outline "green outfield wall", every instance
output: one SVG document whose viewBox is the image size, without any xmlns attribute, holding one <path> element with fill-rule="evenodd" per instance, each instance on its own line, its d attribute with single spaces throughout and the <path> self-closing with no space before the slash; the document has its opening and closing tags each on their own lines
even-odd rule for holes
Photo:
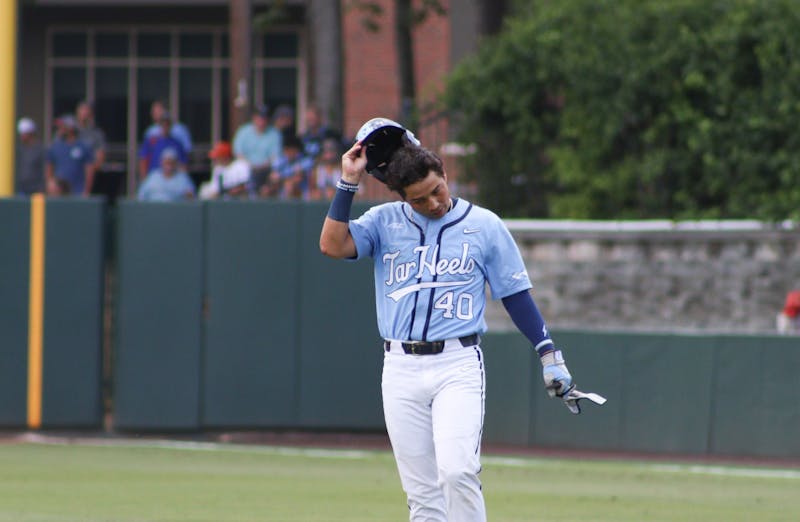
<svg viewBox="0 0 800 522">
<path fill-rule="evenodd" d="M 383 431 L 379 380 L 383 353 L 376 325 L 371 261 L 335 261 L 320 255 L 317 238 L 328 205 L 293 202 L 199 202 L 160 204 L 121 201 L 111 215 L 101 202 L 66 199 L 46 203 L 41 407 L 42 427 L 101 427 L 103 391 L 101 384 L 104 271 L 112 272 L 112 370 L 108 387 L 114 429 L 121 432 L 286 429 Z M 544 392 L 539 361 L 520 333 L 488 333 L 483 342 L 487 375 L 485 442 L 555 448 L 730 456 L 800 457 L 800 412 L 794 387 L 800 363 L 799 337 L 659 334 L 555 330 L 553 334 L 580 389 L 608 397 L 606 406 L 587 405 L 578 417 Z M 26 199 L 0 199 L 0 332 L 0 427 L 25 427 L 30 412 L 28 379 L 31 206 Z M 363 212 L 368 205 L 358 204 L 354 212 Z"/>
<path fill-rule="evenodd" d="M 105 204 L 99 199 L 79 200 L 70 198 L 48 199 L 43 207 L 44 261 L 40 276 L 43 289 L 42 306 L 37 310 L 30 310 L 29 294 L 31 283 L 31 201 L 26 198 L 0 199 L 0 345 L 0 427 L 26 427 L 29 423 L 31 406 L 35 408 L 42 428 L 94 428 L 102 426 L 103 415 L 101 402 L 102 320 L 104 280 L 104 244 Z M 39 365 L 41 384 L 34 390 L 29 389 L 29 329 L 32 312 L 39 316 L 41 346 Z M 38 398 L 32 406 L 28 400 L 32 394 Z"/>
<path fill-rule="evenodd" d="M 114 422 L 119 429 L 151 429 L 155 430 L 196 429 L 200 427 L 204 250 L 204 207 L 199 203 L 157 204 L 159 203 L 120 202 L 117 209 L 116 318 L 113 383 Z"/>
<path fill-rule="evenodd" d="M 514 333 L 488 335 L 484 342 L 487 376 L 486 440 L 494 442 L 548 447 L 683 454 L 782 457 L 800 457 L 800 410 L 793 398 L 797 371 L 800 366 L 800 346 L 796 337 L 768 337 L 655 335 L 603 332 L 556 331 L 552 335 L 563 349 L 567 363 L 580 390 L 599 392 L 609 399 L 603 407 L 586 404 L 581 415 L 572 415 L 556 400 L 549 399 L 543 390 L 540 370 L 522 337 Z"/>
<path fill-rule="evenodd" d="M 116 216 L 117 270 L 115 358 L 113 388 L 115 427 L 122 430 L 280 428 L 349 429 L 375 430 L 383 427 L 378 376 L 382 354 L 376 325 L 370 262 L 336 262 L 319 254 L 319 231 L 328 207 L 297 202 L 212 202 L 169 205 L 122 202 Z M 371 355 L 363 353 L 365 345 L 374 347 Z M 355 211 L 366 211 L 366 205 L 356 205 Z"/>
<path fill-rule="evenodd" d="M 30 203 L 26 200 L 19 198 L 0 200 L 0 283 L 0 370 L 0 426 L 24 426 L 26 421 L 28 332 L 30 228 Z"/>
</svg>

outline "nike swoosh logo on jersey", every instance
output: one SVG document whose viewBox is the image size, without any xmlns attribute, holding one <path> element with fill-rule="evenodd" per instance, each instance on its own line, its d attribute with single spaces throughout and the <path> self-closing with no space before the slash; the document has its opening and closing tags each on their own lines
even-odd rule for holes
<svg viewBox="0 0 800 522">
<path fill-rule="evenodd" d="M 480 231 L 480 228 L 470 229 L 472 228 L 465 228 L 463 231 L 464 234 L 471 234 L 476 233 Z"/>
<path fill-rule="evenodd" d="M 526 278 L 528 276 L 527 272 L 523 271 L 519 272 L 517 272 L 511 275 L 512 278 L 517 280 Z"/>
<path fill-rule="evenodd" d="M 473 277 L 468 280 L 464 281 L 440 282 L 426 282 L 414 284 L 398 289 L 386 295 L 397 303 L 402 297 L 422 289 L 448 287 L 456 287 L 465 286 L 473 282 L 475 278 Z"/>
</svg>

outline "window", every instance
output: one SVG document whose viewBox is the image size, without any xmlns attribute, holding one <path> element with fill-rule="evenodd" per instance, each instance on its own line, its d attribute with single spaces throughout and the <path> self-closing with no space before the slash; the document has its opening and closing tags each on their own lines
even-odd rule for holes
<svg viewBox="0 0 800 522">
<path fill-rule="evenodd" d="M 282 32 L 284 33 L 268 33 L 264 35 L 262 41 L 263 45 L 262 54 L 264 58 L 295 58 L 298 54 L 298 35 L 295 33 Z"/>
<path fill-rule="evenodd" d="M 166 67 L 142 67 L 137 70 L 137 95 L 135 99 L 137 122 L 138 122 L 136 135 L 138 140 L 142 140 L 144 132 L 152 123 L 150 112 L 152 103 L 157 100 L 161 100 L 168 104 L 169 102 L 170 84 L 170 69 Z"/>
<path fill-rule="evenodd" d="M 124 143 L 127 138 L 127 123 L 128 77 L 128 69 L 119 67 L 98 67 L 95 73 L 95 103 L 96 125 L 104 131 L 108 142 Z"/>
<path fill-rule="evenodd" d="M 137 35 L 137 56 L 143 58 L 167 58 L 171 56 L 171 35 L 168 33 L 164 33 L 142 32 Z"/>
<path fill-rule="evenodd" d="M 124 33 L 97 33 L 95 36 L 95 52 L 96 56 L 104 58 L 126 58 L 129 53 L 129 36 Z"/>
<path fill-rule="evenodd" d="M 166 102 L 173 116 L 189 128 L 195 149 L 190 170 L 209 169 L 205 153 L 215 140 L 231 138 L 236 129 L 230 129 L 229 45 L 227 26 L 208 27 L 190 26 L 159 27 L 117 26 L 79 27 L 51 27 L 48 31 L 46 109 L 48 123 L 60 115 L 73 112 L 78 102 L 87 99 L 94 102 L 97 125 L 106 133 L 109 161 L 127 171 L 129 180 L 135 179 L 135 155 L 146 128 L 151 125 L 150 106 L 157 98 Z M 299 86 L 302 85 L 299 30 L 283 28 L 257 37 L 253 53 L 253 84 L 250 88 L 251 102 L 265 102 L 273 107 L 284 102 L 297 108 Z"/>
<path fill-rule="evenodd" d="M 208 143 L 212 142 L 211 114 L 212 98 L 211 100 L 212 74 L 211 68 L 185 68 L 180 70 L 179 81 L 180 88 L 179 92 L 181 120 L 191 130 L 193 141 L 201 143 Z"/>
<path fill-rule="evenodd" d="M 293 67 L 277 67 L 263 70 L 263 88 L 264 94 L 263 99 L 268 106 L 274 108 L 281 104 L 296 105 L 297 78 L 297 70 Z"/>
<path fill-rule="evenodd" d="M 211 58 L 213 55 L 213 34 L 193 34 L 181 34 L 179 38 L 179 56 L 182 58 Z"/>
<path fill-rule="evenodd" d="M 56 118 L 68 113 L 73 113 L 78 103 L 86 98 L 86 68 L 82 67 L 57 67 L 53 69 L 53 87 L 52 113 Z"/>
<path fill-rule="evenodd" d="M 56 57 L 84 57 L 87 52 L 87 37 L 86 33 L 67 32 L 55 34 L 53 38 L 52 54 Z"/>
</svg>

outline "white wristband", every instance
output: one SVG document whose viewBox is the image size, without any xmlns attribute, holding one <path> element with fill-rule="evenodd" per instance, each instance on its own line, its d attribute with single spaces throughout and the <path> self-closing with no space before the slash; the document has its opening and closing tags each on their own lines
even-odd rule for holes
<svg viewBox="0 0 800 522">
<path fill-rule="evenodd" d="M 540 359 L 542 366 L 544 367 L 552 365 L 563 364 L 565 363 L 561 350 L 555 350 L 545 353 Z"/>
<path fill-rule="evenodd" d="M 358 184 L 351 183 L 346 181 L 342 179 L 339 179 L 336 184 L 336 187 L 339 189 L 355 193 L 358 189 Z"/>
</svg>

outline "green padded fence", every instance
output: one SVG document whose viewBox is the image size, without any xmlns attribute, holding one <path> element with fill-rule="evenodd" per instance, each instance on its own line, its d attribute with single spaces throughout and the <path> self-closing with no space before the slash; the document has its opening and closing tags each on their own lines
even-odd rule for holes
<svg viewBox="0 0 800 522">
<path fill-rule="evenodd" d="M 102 301 L 104 272 L 102 255 L 104 218 L 104 203 L 97 199 L 80 200 L 67 198 L 45 200 L 44 238 L 45 242 L 43 283 L 42 338 L 42 379 L 38 409 L 41 413 L 41 426 L 47 428 L 78 427 L 98 427 L 102 425 L 101 384 Z M 12 427 L 28 426 L 28 347 L 31 220 L 31 204 L 28 198 L 0 199 L 0 289 L 0 331 L 3 337 L 0 352 L 0 425 Z"/>
<path fill-rule="evenodd" d="M 53 198 L 46 201 L 46 229 L 42 409 L 42 427 L 101 427 L 103 418 L 101 376 L 103 316 L 105 205 L 101 199 L 84 200 L 69 198 Z"/>
<path fill-rule="evenodd" d="M 199 202 L 166 204 L 125 201 L 118 204 L 116 335 L 113 396 L 115 427 L 122 429 L 196 429 L 200 427 L 201 359 L 204 247 L 203 205 Z"/>
<path fill-rule="evenodd" d="M 206 204 L 205 239 L 205 289 L 207 300 L 205 323 L 205 350 L 203 360 L 203 395 L 202 424 L 208 428 L 290 426 L 296 424 L 298 404 L 298 375 L 300 310 L 297 284 L 300 268 L 298 260 L 300 239 L 299 228 L 300 205 L 296 203 L 242 202 L 219 201 Z"/>
<path fill-rule="evenodd" d="M 9 427 L 25 426 L 27 421 L 26 399 L 27 395 L 27 376 L 29 284 L 30 204 L 28 200 L 20 198 L 0 199 L 0 252 L 0 333 L 0 341 L 2 345 L 0 349 L 0 426 Z"/>
<path fill-rule="evenodd" d="M 746 455 L 774 457 L 800 457 L 800 409 L 795 398 L 796 373 L 800 365 L 800 339 L 788 337 L 657 335 L 618 333 L 555 331 L 554 338 L 563 349 L 567 363 L 579 389 L 601 393 L 609 399 L 602 408 L 588 403 L 580 416 L 571 415 L 559 401 L 547 398 L 543 388 L 540 367 L 521 335 L 516 333 L 488 334 L 484 342 L 487 372 L 486 441 L 552 447 L 681 454 Z"/>
<path fill-rule="evenodd" d="M 377 327 L 371 259 L 356 262 L 330 259 L 320 253 L 319 238 L 321 227 L 328 208 L 327 204 L 305 205 L 301 215 L 299 264 L 301 268 L 299 280 L 300 310 L 299 416 L 300 426 L 318 428 L 361 429 L 383 429 L 383 422 L 380 381 L 383 350 Z M 368 208 L 365 204 L 353 206 L 351 215 L 358 216 Z"/>
</svg>

